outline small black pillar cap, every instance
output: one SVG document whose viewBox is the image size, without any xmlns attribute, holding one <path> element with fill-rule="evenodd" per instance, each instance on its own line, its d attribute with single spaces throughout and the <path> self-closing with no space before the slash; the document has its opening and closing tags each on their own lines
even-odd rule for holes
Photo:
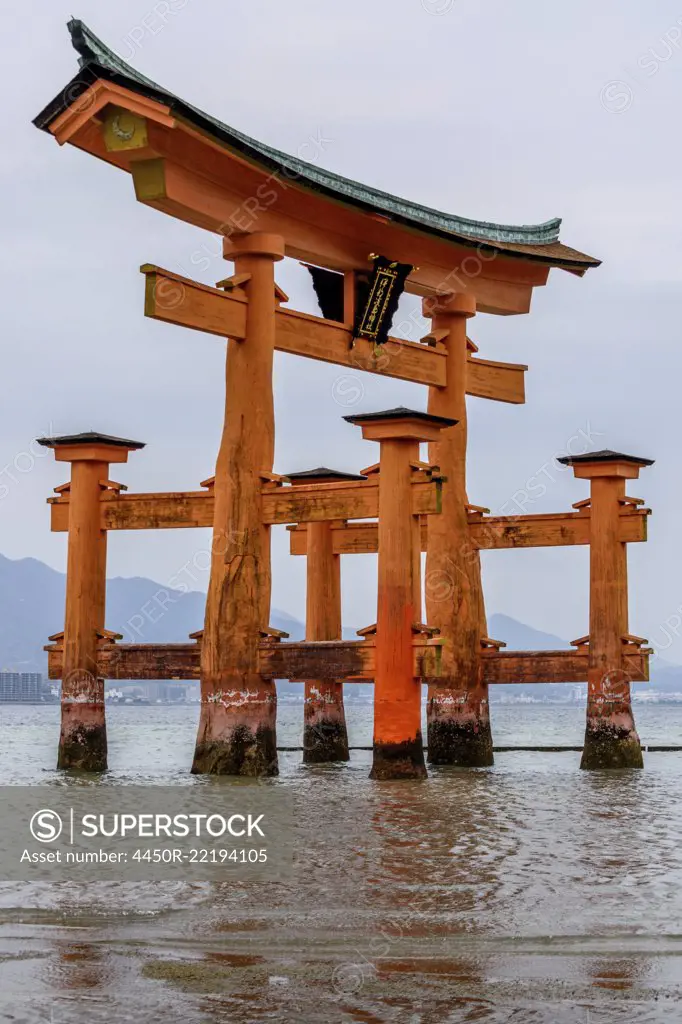
<svg viewBox="0 0 682 1024">
<path fill-rule="evenodd" d="M 336 481 L 356 481 L 367 480 L 366 476 L 339 471 L 323 467 L 309 470 L 283 474 L 290 480 L 304 482 L 307 480 L 327 480 L 331 482 Z"/>
<path fill-rule="evenodd" d="M 377 421 L 411 418 L 423 422 L 447 427 L 456 425 L 459 421 L 455 419 L 433 415 L 420 411 L 411 410 L 405 407 L 396 407 L 396 408 L 380 412 L 343 417 L 345 421 L 355 425 Z"/>
<path fill-rule="evenodd" d="M 54 437 L 37 438 L 40 445 L 50 448 L 69 445 L 78 445 L 99 444 L 126 448 L 132 450 L 139 450 L 145 447 L 144 443 L 118 437 L 103 434 L 96 432 L 86 432 L 77 434 Z"/>
<path fill-rule="evenodd" d="M 601 450 L 596 452 L 586 453 L 578 455 L 561 457 L 557 461 L 561 464 L 569 466 L 594 463 L 625 462 L 642 466 L 650 466 L 654 464 L 654 460 L 647 459 L 609 450 Z"/>
</svg>

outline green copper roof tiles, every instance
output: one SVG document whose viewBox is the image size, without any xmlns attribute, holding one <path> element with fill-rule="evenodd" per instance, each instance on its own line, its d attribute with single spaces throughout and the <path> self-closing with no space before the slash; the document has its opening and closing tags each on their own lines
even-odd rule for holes
<svg viewBox="0 0 682 1024">
<path fill-rule="evenodd" d="M 444 213 L 397 197 L 346 178 L 270 147 L 209 116 L 158 85 L 131 67 L 104 43 L 81 20 L 73 19 L 67 24 L 73 44 L 80 56 L 80 72 L 34 121 L 37 127 L 47 130 L 54 119 L 65 109 L 97 78 L 105 78 L 167 104 L 173 111 L 261 165 L 282 170 L 285 174 L 294 175 L 300 184 L 357 207 L 381 213 L 394 220 L 449 240 L 472 245 L 480 243 L 514 254 L 584 269 L 598 265 L 599 261 L 561 244 L 559 240 L 560 218 L 537 225 L 512 226 L 470 219 Z"/>
</svg>

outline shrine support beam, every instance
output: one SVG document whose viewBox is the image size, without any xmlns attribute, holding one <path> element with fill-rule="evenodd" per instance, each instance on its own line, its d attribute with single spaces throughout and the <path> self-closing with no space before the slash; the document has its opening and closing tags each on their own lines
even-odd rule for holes
<svg viewBox="0 0 682 1024">
<path fill-rule="evenodd" d="M 411 498 L 411 483 L 415 445 L 423 441 L 434 442 L 442 429 L 453 426 L 453 419 L 418 413 L 401 408 L 382 413 L 346 417 L 347 421 L 362 427 L 363 438 L 380 442 L 378 549 L 378 602 L 377 606 L 373 757 L 371 777 L 375 779 L 422 778 L 426 776 L 421 727 L 421 680 L 414 675 L 413 656 L 413 632 L 422 610 L 415 607 L 416 588 L 414 578 L 416 563 L 412 548 L 416 535 Z"/>
<path fill-rule="evenodd" d="M 225 418 L 214 483 L 214 521 L 211 565 L 201 656 L 201 712 L 192 772 L 196 774 L 275 775 L 278 771 L 276 743 L 276 690 L 274 682 L 260 677 L 258 662 L 259 633 L 269 621 L 271 579 L 269 527 L 262 522 L 262 473 L 272 473 L 274 456 L 273 360 L 275 345 L 275 287 L 274 264 L 284 256 L 284 241 L 280 236 L 257 233 L 232 237 L 230 256 L 234 261 L 236 275 L 246 275 L 244 287 L 248 300 L 244 340 L 229 339 L 227 347 Z"/>
<path fill-rule="evenodd" d="M 494 762 L 487 686 L 481 678 L 479 660 L 480 638 L 487 635 L 478 549 L 471 542 L 467 510 L 466 470 L 467 420 L 466 404 L 467 320 L 476 313 L 476 305 L 472 295 L 458 294 L 424 300 L 424 314 L 432 318 L 432 330 L 442 336 L 447 350 L 447 382 L 444 388 L 429 388 L 428 410 L 432 414 L 452 418 L 457 424 L 442 432 L 429 446 L 429 462 L 438 466 L 448 482 L 444 492 L 442 515 L 429 518 L 425 584 L 427 622 L 438 628 L 444 640 L 442 675 L 437 684 L 429 686 L 427 718 L 429 761 L 434 764 L 473 767 L 488 766 Z"/>
<path fill-rule="evenodd" d="M 306 641 L 340 641 L 342 637 L 340 556 L 333 553 L 331 521 L 309 523 L 307 542 Z M 316 678 L 305 680 L 303 761 L 310 764 L 350 760 L 343 694 L 343 681 Z M 364 478 L 322 468 L 287 475 L 294 487 L 305 484 L 356 481 Z"/>
<path fill-rule="evenodd" d="M 362 641 L 298 642 L 279 642 L 270 638 L 259 642 L 259 668 L 265 678 L 302 682 L 313 677 L 328 682 L 343 681 L 349 685 L 374 682 L 376 667 L 376 638 L 368 638 Z M 98 675 L 110 680 L 197 680 L 200 676 L 201 641 L 197 638 L 194 642 L 170 644 L 128 644 L 105 640 L 98 647 Z M 589 653 L 586 646 L 576 649 L 553 651 L 503 651 L 489 648 L 481 652 L 482 675 L 489 685 L 574 684 L 587 682 Z M 416 635 L 412 641 L 413 677 L 434 680 L 439 675 L 443 644 L 441 638 Z M 628 644 L 624 646 L 623 664 L 632 681 L 647 682 L 649 678 L 648 660 L 652 650 Z M 63 639 L 58 639 L 47 646 L 49 679 L 60 679 L 63 671 Z"/>
<path fill-rule="evenodd" d="M 502 517 L 484 516 L 479 513 L 468 514 L 471 546 L 480 550 L 522 549 L 540 547 L 588 545 L 590 541 L 590 519 L 589 508 L 578 512 Z M 378 551 L 378 535 L 376 523 L 369 522 L 333 523 L 331 529 L 334 554 L 370 554 Z M 628 505 L 621 508 L 619 520 L 619 538 L 622 543 L 646 542 L 647 537 L 647 522 L 650 510 L 640 506 Z M 290 526 L 290 553 L 295 556 L 307 554 L 307 525 Z M 427 525 L 425 520 L 421 525 L 421 551 L 427 552 Z"/>
<path fill-rule="evenodd" d="M 98 675 L 98 643 L 104 637 L 106 578 L 106 533 L 100 526 L 100 493 L 110 488 L 109 464 L 126 462 L 130 451 L 141 449 L 144 445 L 140 443 L 93 433 L 40 439 L 39 444 L 53 449 L 57 461 L 71 463 L 71 478 L 68 487 L 70 510 L 69 520 L 61 701 L 61 726 L 57 768 L 98 772 L 107 769 L 107 741 L 104 698 L 104 680 Z"/>
<path fill-rule="evenodd" d="M 353 338 L 352 317 L 347 309 L 345 324 L 339 323 L 279 306 L 275 319 L 275 350 L 434 387 L 444 387 L 447 379 L 445 347 L 429 335 L 422 343 L 392 338 L 378 349 L 368 338 Z M 243 338 L 246 324 L 246 304 L 243 291 L 239 286 L 225 289 L 208 286 L 150 264 L 140 267 L 145 279 L 145 315 L 156 320 L 224 337 Z M 472 396 L 514 404 L 524 404 L 526 365 L 486 360 L 469 353 L 466 365 L 466 391 Z"/>
<path fill-rule="evenodd" d="M 321 521 L 378 517 L 379 489 L 376 480 L 357 481 L 294 487 L 268 481 L 262 484 L 262 521 L 266 526 Z M 206 481 L 206 491 L 120 494 L 116 492 L 103 492 L 100 501 L 101 529 L 109 531 L 212 527 L 214 521 L 215 503 L 212 481 Z M 440 510 L 440 480 L 426 472 L 414 474 L 411 484 L 412 507 L 415 515 L 428 515 Z M 67 532 L 69 524 L 69 496 L 65 494 L 48 500 L 51 505 L 51 524 L 53 532 Z"/>
<path fill-rule="evenodd" d="M 627 550 L 619 536 L 619 520 L 622 507 L 630 500 L 625 497 L 625 480 L 638 478 L 641 467 L 651 465 L 652 461 L 607 451 L 559 459 L 563 464 L 572 466 L 576 477 L 590 479 L 590 589 L 589 636 L 582 640 L 589 645 L 587 720 L 581 767 L 585 769 L 643 768 L 642 752 L 633 716 L 630 685 L 631 678 L 624 660 L 624 649 L 640 640 L 628 634 Z"/>
</svg>

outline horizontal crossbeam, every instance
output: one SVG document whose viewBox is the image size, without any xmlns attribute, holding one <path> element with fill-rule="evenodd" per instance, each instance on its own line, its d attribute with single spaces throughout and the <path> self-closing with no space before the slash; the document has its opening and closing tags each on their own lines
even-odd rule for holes
<svg viewBox="0 0 682 1024">
<path fill-rule="evenodd" d="M 264 678 L 297 681 L 312 679 L 324 681 L 371 682 L 374 678 L 376 649 L 374 641 L 342 641 L 275 643 L 264 639 L 259 646 L 259 669 Z M 177 644 L 138 644 L 104 643 L 98 649 L 98 674 L 109 680 L 199 679 L 200 675 L 201 641 Z M 587 680 L 589 650 L 584 648 L 580 650 L 540 651 L 502 651 L 491 649 L 481 651 L 482 681 L 490 685 L 513 684 L 581 683 Z M 415 677 L 438 686 L 443 641 L 439 638 L 428 639 L 418 638 L 413 641 Z M 649 680 L 649 649 L 622 652 L 622 669 L 632 682 L 644 682 Z M 61 643 L 47 645 L 49 679 L 60 679 L 63 671 L 63 647 Z"/>
<path fill-rule="evenodd" d="M 287 524 L 342 519 L 372 519 L 378 516 L 378 483 L 376 478 L 355 483 L 302 485 L 275 487 L 267 484 L 263 489 L 263 522 L 267 525 Z M 100 498 L 101 528 L 108 531 L 123 530 L 213 527 L 214 497 L 211 490 L 196 492 L 124 493 L 102 490 Z M 424 474 L 415 474 L 412 486 L 413 515 L 437 514 L 440 510 L 442 483 L 440 479 L 427 479 Z M 51 527 L 53 532 L 68 532 L 70 496 L 68 492 L 47 500 L 51 505 Z"/>
<path fill-rule="evenodd" d="M 368 339 L 354 339 L 350 326 L 280 307 L 276 311 L 276 350 L 386 376 L 439 387 L 445 386 L 447 354 L 444 344 L 427 345 L 395 338 L 376 348 Z M 245 338 L 247 301 L 243 293 L 214 288 L 151 265 L 144 265 L 141 269 L 146 276 L 145 315 L 168 323 L 239 340 Z M 525 403 L 525 365 L 499 362 L 470 357 L 467 363 L 467 393 L 474 396 L 516 404 Z"/>
<path fill-rule="evenodd" d="M 344 641 L 275 643 L 265 640 L 259 644 L 259 668 L 263 678 L 299 681 L 310 679 L 325 681 L 370 682 L 374 679 L 376 647 L 373 641 Z M 102 644 L 98 649 L 98 675 L 109 680 L 199 679 L 201 642 L 177 644 Z M 414 639 L 413 644 L 415 677 L 439 677 L 441 641 L 436 639 Z M 49 679 L 60 679 L 63 671 L 63 647 L 60 643 L 47 646 Z"/>
<path fill-rule="evenodd" d="M 586 545 L 590 542 L 590 511 L 511 517 L 471 516 L 469 520 L 469 536 L 473 548 L 484 550 L 557 546 Z M 357 554 L 376 553 L 378 549 L 378 535 L 376 523 L 335 524 L 332 528 L 332 541 L 334 554 Z M 623 543 L 645 542 L 647 538 L 647 520 L 649 509 L 624 509 L 620 515 L 619 540 Z M 305 555 L 307 550 L 307 532 L 304 524 L 290 530 L 290 551 L 292 555 Z M 422 551 L 427 551 L 427 527 L 423 523 L 421 534 Z"/>
<path fill-rule="evenodd" d="M 570 650 L 550 651 L 503 651 L 485 650 L 481 652 L 482 680 L 488 684 L 524 684 L 577 683 L 586 682 L 589 659 L 589 652 L 586 647 L 579 651 Z M 623 652 L 621 668 L 632 682 L 645 682 L 649 680 L 648 648 L 630 652 Z"/>
</svg>

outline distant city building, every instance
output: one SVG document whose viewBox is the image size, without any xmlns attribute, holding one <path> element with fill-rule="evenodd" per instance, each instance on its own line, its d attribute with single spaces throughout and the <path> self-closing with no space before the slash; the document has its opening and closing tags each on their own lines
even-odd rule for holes
<svg viewBox="0 0 682 1024">
<path fill-rule="evenodd" d="M 42 673 L 24 673 L 0 672 L 0 703 L 38 703 L 49 702 L 52 698 L 49 685 L 44 684 Z"/>
</svg>

